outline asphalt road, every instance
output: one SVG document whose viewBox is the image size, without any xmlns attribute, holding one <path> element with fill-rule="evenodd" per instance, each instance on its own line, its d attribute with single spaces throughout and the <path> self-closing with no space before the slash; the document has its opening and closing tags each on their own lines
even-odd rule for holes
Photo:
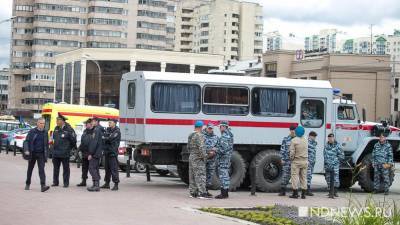
<svg viewBox="0 0 400 225">
<path fill-rule="evenodd" d="M 242 224 L 237 221 L 197 212 L 197 208 L 210 206 L 221 207 L 247 207 L 280 204 L 303 206 L 348 206 L 350 193 L 339 193 L 341 197 L 333 200 L 326 197 L 324 177 L 320 175 L 314 176 L 313 186 L 317 189 L 316 196 L 310 197 L 305 200 L 294 200 L 287 197 L 280 197 L 275 193 L 259 193 L 255 196 L 250 196 L 249 190 L 240 190 L 230 194 L 230 198 L 226 200 L 202 200 L 189 198 L 187 187 L 178 178 L 170 177 L 161 177 L 154 174 L 151 182 L 146 182 L 145 174 L 132 174 L 131 178 L 126 178 L 125 174 L 121 173 L 120 191 L 116 192 L 106 190 L 96 193 L 90 193 L 84 188 L 79 188 L 75 186 L 80 180 L 80 171 L 75 164 L 71 164 L 71 179 L 69 188 L 58 187 L 52 188 L 46 193 L 41 194 L 37 169 L 35 168 L 30 192 L 24 190 L 27 163 L 18 154 L 15 158 L 12 154 L 6 155 L 2 152 L 0 158 L 0 225 L 7 225 L 51 225 L 73 224 L 77 225 L 94 224 L 98 225 L 149 224 L 209 224 Z M 387 201 L 392 199 L 400 203 L 400 174 L 398 170 L 389 196 L 377 195 L 373 197 L 379 201 Z M 352 190 L 352 198 L 362 202 L 369 195 L 362 192 L 357 184 Z M 52 163 L 46 163 L 47 184 L 51 184 L 52 170 Z M 101 171 L 102 177 L 105 171 Z M 214 190 L 212 194 L 218 194 Z"/>
</svg>

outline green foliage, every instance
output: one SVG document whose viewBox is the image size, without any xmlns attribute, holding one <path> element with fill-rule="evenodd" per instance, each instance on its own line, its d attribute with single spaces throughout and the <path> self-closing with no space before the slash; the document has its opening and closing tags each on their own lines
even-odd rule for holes
<svg viewBox="0 0 400 225">
<path fill-rule="evenodd" d="M 257 207 L 253 209 L 244 210 L 240 209 L 234 209 L 212 208 L 202 208 L 199 210 L 206 212 L 217 214 L 244 220 L 249 221 L 255 223 L 266 225 L 294 225 L 295 223 L 291 220 L 285 218 L 275 217 L 272 212 L 274 206 L 267 206 L 263 207 Z"/>
<path fill-rule="evenodd" d="M 397 205 L 395 201 L 392 203 L 384 201 L 380 202 L 374 201 L 370 195 L 363 204 L 357 200 L 351 199 L 349 205 L 349 210 L 341 215 L 336 215 L 335 219 L 344 225 L 400 225 L 400 210 Z"/>
</svg>

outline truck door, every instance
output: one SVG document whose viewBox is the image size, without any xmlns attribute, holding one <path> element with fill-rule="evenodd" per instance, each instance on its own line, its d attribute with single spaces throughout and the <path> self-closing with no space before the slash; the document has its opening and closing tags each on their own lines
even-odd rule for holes
<svg viewBox="0 0 400 225">
<path fill-rule="evenodd" d="M 134 80 L 132 81 L 128 81 L 127 86 L 126 98 L 125 111 L 126 109 L 125 115 L 126 119 L 125 132 L 127 136 L 126 135 L 126 140 L 132 140 L 135 135 L 136 127 L 136 81 Z"/>
<path fill-rule="evenodd" d="M 357 112 L 354 105 L 338 104 L 333 114 L 335 118 L 336 123 L 335 128 L 335 135 L 338 142 L 342 144 L 343 151 L 354 151 L 357 147 L 359 129 L 359 125 Z"/>
<path fill-rule="evenodd" d="M 305 137 L 308 138 L 309 132 L 313 131 L 317 133 L 317 138 L 316 140 L 318 144 L 316 151 L 316 159 L 323 159 L 323 152 L 326 140 L 326 108 L 327 110 L 326 103 L 326 99 L 320 98 L 307 98 L 303 97 L 301 100 L 301 105 L 300 110 L 301 108 L 300 124 L 306 129 Z M 317 160 L 314 168 L 314 172 L 317 173 L 323 172 L 323 160 Z"/>
</svg>

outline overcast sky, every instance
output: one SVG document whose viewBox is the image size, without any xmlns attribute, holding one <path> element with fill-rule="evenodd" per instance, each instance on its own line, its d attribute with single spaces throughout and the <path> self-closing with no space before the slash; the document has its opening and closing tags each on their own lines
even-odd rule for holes
<svg viewBox="0 0 400 225">
<path fill-rule="evenodd" d="M 341 31 L 346 32 L 348 36 L 369 36 L 369 24 L 374 24 L 373 34 L 380 34 L 384 33 L 389 34 L 393 33 L 393 29 L 400 29 L 400 4 L 399 0 L 248 0 L 253 2 L 257 2 L 263 5 L 264 16 L 265 20 L 265 32 L 279 31 L 284 35 L 291 33 L 295 34 L 300 40 L 307 35 L 318 33 L 319 30 L 327 28 L 335 28 Z M 4 23 L 0 25 L 0 68 L 8 65 L 10 28 L 10 23 Z M 11 17 L 12 0 L 0 0 L 2 4 L 0 8 L 0 21 Z"/>
</svg>

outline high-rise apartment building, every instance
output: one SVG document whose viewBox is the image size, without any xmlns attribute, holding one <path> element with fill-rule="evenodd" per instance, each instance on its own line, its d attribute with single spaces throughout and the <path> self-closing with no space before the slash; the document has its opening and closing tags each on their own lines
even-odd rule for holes
<svg viewBox="0 0 400 225">
<path fill-rule="evenodd" d="M 333 53 L 337 51 L 337 36 L 339 32 L 335 29 L 324 29 L 319 32 L 319 34 L 316 34 L 311 36 L 305 37 L 305 40 L 304 47 L 306 51 L 319 51 L 324 52 Z"/>
<path fill-rule="evenodd" d="M 8 98 L 9 84 L 9 69 L 7 68 L 5 68 L 0 70 L 0 110 L 4 110 L 7 109 Z"/>
<path fill-rule="evenodd" d="M 259 4 L 242 2 L 235 0 L 65 0 L 53 1 L 49 0 L 13 0 L 12 38 L 10 68 L 10 84 L 12 88 L 9 95 L 9 109 L 26 109 L 36 111 L 40 111 L 42 104 L 53 101 L 55 73 L 54 56 L 60 53 L 79 48 L 130 48 L 160 50 L 170 50 L 199 53 L 220 54 L 225 56 L 225 60 L 233 59 L 237 60 L 250 59 L 262 54 L 262 33 L 263 27 L 262 8 Z M 79 65 L 71 65 L 65 68 L 66 72 L 79 69 Z M 63 80 L 64 85 L 69 87 L 71 83 L 79 81 L 71 79 Z M 94 56 L 86 56 L 88 61 Z"/>
<path fill-rule="evenodd" d="M 233 0 L 205 0 L 201 1 L 189 0 L 182 0 L 178 5 L 176 15 L 176 21 L 175 50 L 180 51 L 200 53 L 217 54 L 224 55 L 225 60 L 245 60 L 254 58 L 262 55 L 263 49 L 263 25 L 262 6 L 256 3 L 244 2 Z"/>
<path fill-rule="evenodd" d="M 266 44 L 264 48 L 266 52 L 267 51 L 288 50 L 299 50 L 304 49 L 303 42 L 304 41 L 299 38 L 297 38 L 295 34 L 291 33 L 290 33 L 286 36 L 282 35 L 279 31 L 273 31 L 275 32 L 270 32 L 264 35 L 264 44 Z"/>
<path fill-rule="evenodd" d="M 27 109 L 39 111 L 42 104 L 53 101 L 54 95 L 54 81 L 55 77 L 54 56 L 60 53 L 83 47 L 94 48 L 133 48 L 167 50 L 174 50 L 175 20 L 174 16 L 178 0 L 116 0 L 61 0 L 57 1 L 45 0 L 13 0 L 13 7 L 12 34 L 10 69 L 10 83 L 12 87 L 9 98 L 9 109 Z M 65 80 L 65 85 L 77 81 Z M 69 70 L 79 67 L 70 67 Z"/>
</svg>

